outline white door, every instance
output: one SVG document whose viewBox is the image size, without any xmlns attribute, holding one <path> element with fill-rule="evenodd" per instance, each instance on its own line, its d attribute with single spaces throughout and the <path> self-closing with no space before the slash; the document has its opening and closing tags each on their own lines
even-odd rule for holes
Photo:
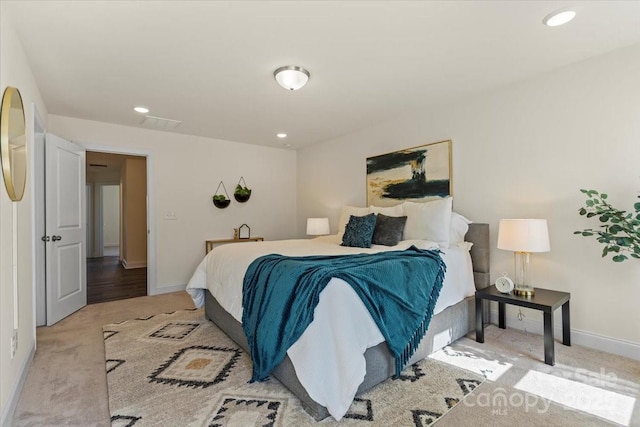
<svg viewBox="0 0 640 427">
<path fill-rule="evenodd" d="M 47 326 L 55 323 L 86 305 L 87 298 L 86 279 L 86 218 L 85 185 L 85 149 L 82 147 L 47 133 L 45 146 L 46 202 L 46 249 Z"/>
</svg>

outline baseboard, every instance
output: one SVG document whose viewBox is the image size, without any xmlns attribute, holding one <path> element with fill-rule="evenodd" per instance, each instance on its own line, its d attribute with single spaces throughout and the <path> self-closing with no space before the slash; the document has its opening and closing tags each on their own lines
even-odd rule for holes
<svg viewBox="0 0 640 427">
<path fill-rule="evenodd" d="M 23 387 L 27 377 L 27 375 L 35 354 L 35 342 L 32 342 L 31 347 L 25 360 L 20 369 L 18 380 L 10 393 L 5 406 L 3 409 L 0 419 L 0 426 L 10 426 L 12 422 L 21 393 Z"/>
<path fill-rule="evenodd" d="M 179 284 L 175 285 L 171 285 L 159 287 L 156 287 L 154 295 L 169 293 L 183 291 L 185 291 L 187 285 L 185 284 Z"/>
<path fill-rule="evenodd" d="M 122 266 L 126 269 L 144 268 L 148 266 L 147 265 L 146 261 L 137 261 L 127 262 L 127 260 L 126 259 L 122 259 Z"/>
<path fill-rule="evenodd" d="M 614 354 L 640 361 L 640 344 L 614 338 L 603 336 L 589 332 L 571 328 L 571 343 Z M 516 317 L 506 315 L 505 318 L 507 328 L 513 328 L 539 335 L 543 335 L 543 324 L 542 320 L 538 321 L 526 319 L 520 320 Z M 562 340 L 562 323 L 558 319 L 554 319 L 554 336 L 558 339 Z M 491 310 L 491 318 L 493 323 L 497 324 L 498 314 L 498 310 Z"/>
</svg>

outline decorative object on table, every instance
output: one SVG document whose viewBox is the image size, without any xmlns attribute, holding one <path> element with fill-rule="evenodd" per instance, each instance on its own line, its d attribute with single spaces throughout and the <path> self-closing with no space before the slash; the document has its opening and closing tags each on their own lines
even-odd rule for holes
<svg viewBox="0 0 640 427">
<path fill-rule="evenodd" d="M 497 245 L 498 249 L 514 251 L 515 263 L 515 276 L 514 291 L 515 295 L 532 296 L 535 294 L 533 282 L 530 254 L 536 252 L 548 252 L 550 248 L 547 223 L 546 219 L 502 219 L 499 224 L 498 239 Z"/>
<path fill-rule="evenodd" d="M 597 216 L 602 225 L 600 230 L 588 229 L 573 232 L 586 237 L 597 235 L 596 240 L 604 245 L 602 257 L 612 254 L 613 262 L 621 262 L 629 259 L 627 255 L 640 260 L 640 202 L 636 202 L 633 207 L 636 213 L 620 210 L 615 208 L 607 202 L 608 195 L 594 190 L 579 190 L 587 196 L 585 207 L 580 208 L 579 214 L 591 218 Z"/>
<path fill-rule="evenodd" d="M 514 289 L 514 283 L 508 276 L 506 272 L 502 276 L 496 279 L 495 284 L 496 287 L 499 292 L 507 294 L 511 293 Z"/>
<path fill-rule="evenodd" d="M 405 200 L 420 202 L 445 197 L 452 195 L 451 140 L 433 143 L 367 158 L 367 205 L 384 206 L 391 206 Z"/>
<path fill-rule="evenodd" d="M 236 240 L 239 238 L 239 233 L 237 228 L 234 228 L 233 231 L 234 231 L 233 235 L 233 239 Z"/>
<path fill-rule="evenodd" d="M 316 236 L 322 235 L 326 235 L 330 234 L 330 229 L 329 222 L 328 218 L 308 218 L 307 223 L 306 234 Z"/>
<path fill-rule="evenodd" d="M 0 112 L 0 136 L 2 171 L 5 185 L 9 198 L 13 201 L 19 201 L 23 198 L 27 174 L 27 164 L 28 160 L 27 155 L 25 119 L 23 104 L 20 92 L 14 87 L 6 87 L 3 94 Z"/>
<path fill-rule="evenodd" d="M 222 181 L 219 184 L 215 194 L 212 198 L 214 205 L 218 208 L 223 209 L 229 206 L 230 202 L 229 196 L 225 186 Z M 220 193 L 220 187 L 222 186 L 224 194 Z"/>
<path fill-rule="evenodd" d="M 243 177 L 241 177 L 234 191 L 234 197 L 238 202 L 243 203 L 247 202 L 251 195 L 251 189 L 248 188 L 245 181 Z"/>
<path fill-rule="evenodd" d="M 238 229 L 238 239 L 249 239 L 250 237 L 250 227 L 246 224 L 242 224 Z"/>
</svg>

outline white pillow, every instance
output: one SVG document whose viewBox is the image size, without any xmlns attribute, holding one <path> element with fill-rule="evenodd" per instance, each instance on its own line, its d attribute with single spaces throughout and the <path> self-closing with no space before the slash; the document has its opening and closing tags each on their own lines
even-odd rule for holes
<svg viewBox="0 0 640 427">
<path fill-rule="evenodd" d="M 404 212 L 407 217 L 407 220 L 404 232 L 404 239 L 409 240 L 428 240 L 436 242 L 441 248 L 445 249 L 449 247 L 451 217 L 452 211 L 452 196 L 440 199 L 423 203 L 407 202 L 403 203 Z"/>
<path fill-rule="evenodd" d="M 371 205 L 369 208 L 371 213 L 380 214 L 380 213 L 386 216 L 397 217 L 404 216 L 403 204 L 393 206 L 389 207 L 380 207 Z"/>
<path fill-rule="evenodd" d="M 351 215 L 358 216 L 364 216 L 370 214 L 371 210 L 367 207 L 361 208 L 362 207 L 344 206 L 343 205 L 339 219 L 338 226 L 338 235 L 343 236 L 346 226 L 349 221 Z"/>
<path fill-rule="evenodd" d="M 464 242 L 465 236 L 469 229 L 469 225 L 473 222 L 461 215 L 453 211 L 451 215 L 450 232 L 450 237 L 449 244 L 451 245 L 459 243 Z"/>
</svg>

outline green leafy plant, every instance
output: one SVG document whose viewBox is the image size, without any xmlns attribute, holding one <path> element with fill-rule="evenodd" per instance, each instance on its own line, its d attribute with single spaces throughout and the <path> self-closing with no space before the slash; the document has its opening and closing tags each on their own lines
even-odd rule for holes
<svg viewBox="0 0 640 427">
<path fill-rule="evenodd" d="M 622 262 L 632 257 L 640 260 L 640 201 L 634 204 L 635 213 L 621 210 L 615 208 L 607 202 L 607 194 L 592 190 L 581 189 L 580 191 L 587 196 L 585 206 L 579 209 L 579 214 L 588 218 L 597 217 L 602 224 L 599 229 L 587 229 L 580 231 L 575 231 L 574 234 L 578 234 L 586 237 L 595 236 L 597 241 L 605 245 L 602 254 L 602 258 L 611 254 L 613 262 Z"/>
<path fill-rule="evenodd" d="M 213 196 L 213 201 L 223 201 L 227 200 L 226 196 L 223 194 L 217 194 Z"/>
<path fill-rule="evenodd" d="M 242 196 L 249 196 L 251 193 L 251 189 L 250 189 L 245 186 L 244 187 L 240 184 L 238 184 L 235 189 L 234 194 L 236 194 Z"/>
</svg>

